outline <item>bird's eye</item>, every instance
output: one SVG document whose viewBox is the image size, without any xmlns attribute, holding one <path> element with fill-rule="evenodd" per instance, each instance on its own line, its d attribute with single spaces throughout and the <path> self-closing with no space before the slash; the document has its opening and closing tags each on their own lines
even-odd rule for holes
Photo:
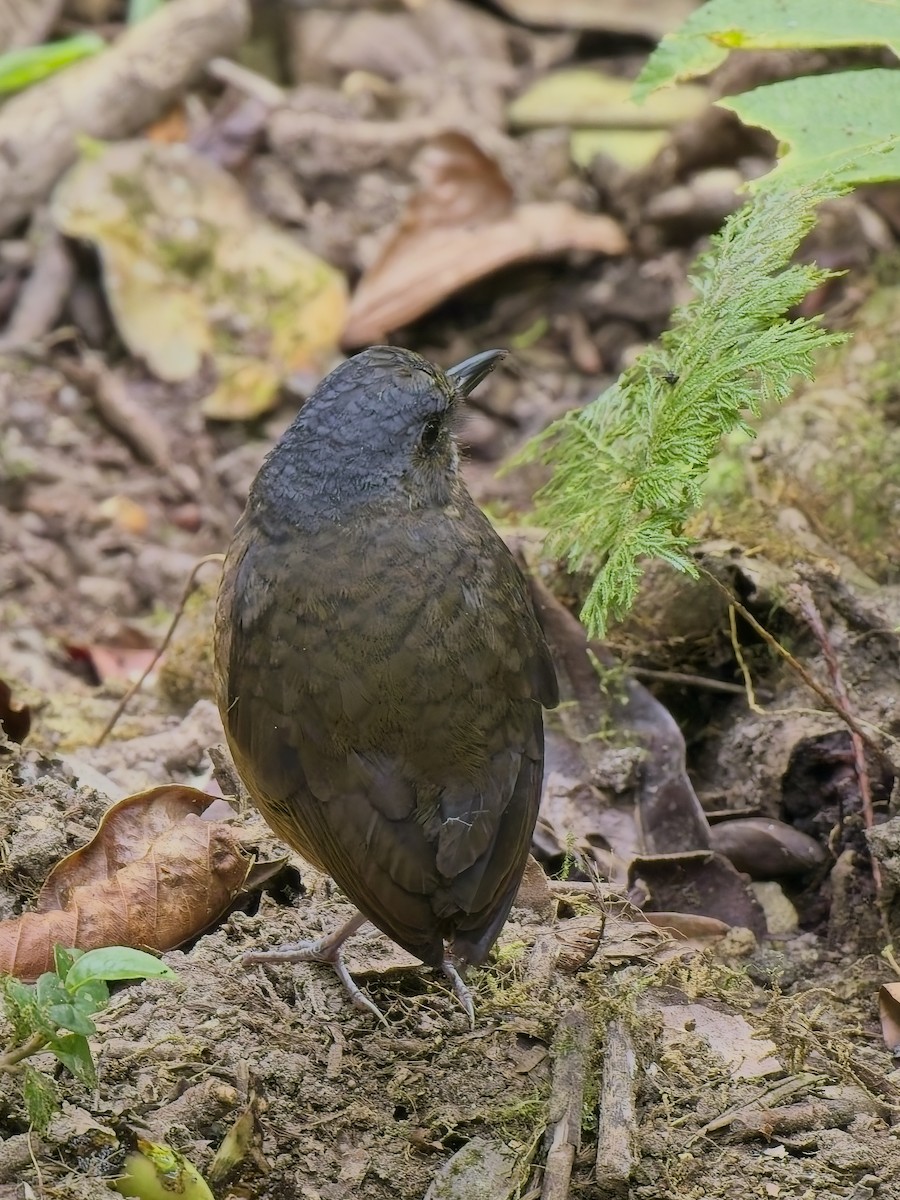
<svg viewBox="0 0 900 1200">
<path fill-rule="evenodd" d="M 420 445 L 425 452 L 429 452 L 433 450 L 437 443 L 443 430 L 444 424 L 442 417 L 438 415 L 434 415 L 427 420 L 424 424 L 420 438 Z"/>
</svg>

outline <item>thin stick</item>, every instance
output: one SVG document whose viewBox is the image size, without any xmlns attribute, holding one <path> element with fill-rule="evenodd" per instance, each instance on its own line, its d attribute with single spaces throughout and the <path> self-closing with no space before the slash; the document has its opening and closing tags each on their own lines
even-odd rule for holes
<svg viewBox="0 0 900 1200">
<path fill-rule="evenodd" d="M 793 590 L 799 601 L 801 612 L 818 640 L 838 702 L 846 719 L 851 717 L 849 697 L 835 650 L 811 591 L 806 584 L 794 585 Z M 875 825 L 870 779 L 866 762 L 863 739 L 851 726 L 851 741 L 864 821 L 866 829 L 872 829 Z M 880 894 L 882 890 L 882 880 L 879 861 L 870 853 L 869 858 L 876 891 Z"/>
<path fill-rule="evenodd" d="M 723 594 L 734 608 L 772 649 L 795 671 L 811 691 L 854 732 L 879 755 L 883 752 L 865 731 L 854 717 L 843 709 L 840 704 L 780 642 L 760 624 L 750 611 L 710 572 L 704 568 L 700 568 L 702 574 L 712 582 Z"/>
<path fill-rule="evenodd" d="M 121 700 L 95 743 L 97 747 L 101 746 L 120 718 L 133 697 L 140 689 L 148 677 L 156 667 L 168 646 L 189 599 L 195 588 L 197 574 L 202 567 L 212 562 L 224 563 L 225 555 L 218 553 L 205 556 L 197 561 L 192 568 L 180 600 L 164 637 L 153 658 L 137 681 L 130 687 Z"/>
<path fill-rule="evenodd" d="M 549 1112 L 549 1125 L 545 1139 L 547 1150 L 541 1200 L 568 1200 L 570 1179 L 575 1157 L 580 1147 L 583 1096 L 590 1045 L 590 1028 L 585 1012 L 573 1008 L 563 1016 L 560 1022 L 554 1046 L 555 1053 Z"/>
<path fill-rule="evenodd" d="M 729 623 L 732 647 L 744 680 L 744 689 L 748 705 L 751 710 L 759 715 L 766 715 L 765 711 L 759 705 L 756 700 L 752 678 L 739 641 L 736 623 L 736 612 L 734 604 L 730 602 L 728 609 Z"/>
<path fill-rule="evenodd" d="M 627 1195 L 636 1159 L 637 1119 L 635 1095 L 636 1091 L 637 1057 L 631 1034 L 622 1020 L 616 1019 L 609 1023 L 606 1034 L 598 1111 L 599 1122 L 595 1172 L 597 1188 L 602 1195 Z"/>
<path fill-rule="evenodd" d="M 637 678 L 691 686 L 700 689 L 739 695 L 745 695 L 745 688 L 738 684 L 688 673 L 631 666 L 628 671 Z"/>
</svg>

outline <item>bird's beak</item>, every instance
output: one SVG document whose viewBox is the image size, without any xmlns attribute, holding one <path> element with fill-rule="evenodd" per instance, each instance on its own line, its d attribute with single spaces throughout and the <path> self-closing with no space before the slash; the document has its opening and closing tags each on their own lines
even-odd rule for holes
<svg viewBox="0 0 900 1200">
<path fill-rule="evenodd" d="M 461 398 L 466 398 L 474 389 L 494 368 L 506 355 L 507 351 L 503 349 L 492 349 L 477 354 L 450 368 L 446 373 L 455 386 Z"/>
</svg>

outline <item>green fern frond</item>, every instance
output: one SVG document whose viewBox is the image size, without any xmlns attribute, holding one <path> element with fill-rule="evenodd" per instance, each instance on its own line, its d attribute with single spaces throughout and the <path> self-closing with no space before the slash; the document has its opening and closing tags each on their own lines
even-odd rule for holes
<svg viewBox="0 0 900 1200">
<path fill-rule="evenodd" d="M 536 519 L 550 530 L 549 549 L 564 556 L 576 570 L 602 563 L 581 615 L 591 635 L 602 634 L 609 616 L 621 616 L 632 604 L 641 578 L 640 559 L 656 556 L 689 573 L 697 574 L 683 527 L 700 502 L 708 468 L 724 434 L 738 428 L 752 434 L 746 419 L 759 415 L 762 406 L 787 399 L 796 376 L 812 377 L 814 351 L 844 339 L 821 328 L 817 319 L 787 319 L 786 314 L 833 273 L 809 265 L 791 264 L 791 257 L 815 221 L 816 207 L 847 189 L 829 180 L 796 189 L 764 188 L 729 220 L 694 266 L 692 300 L 674 313 L 670 330 L 592 404 L 559 420 L 525 449 L 524 460 L 540 459 L 554 468 L 551 480 L 536 496 Z"/>
</svg>

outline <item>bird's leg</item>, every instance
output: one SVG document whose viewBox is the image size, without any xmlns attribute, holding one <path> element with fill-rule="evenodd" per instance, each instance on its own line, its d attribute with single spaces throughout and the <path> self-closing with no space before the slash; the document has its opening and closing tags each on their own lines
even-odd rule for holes
<svg viewBox="0 0 900 1200">
<path fill-rule="evenodd" d="M 242 961 L 244 965 L 289 962 L 320 962 L 329 964 L 334 970 L 348 994 L 354 1006 L 373 1015 L 382 1023 L 386 1023 L 384 1016 L 372 1000 L 366 996 L 355 982 L 343 962 L 341 952 L 344 941 L 358 930 L 368 919 L 358 913 L 343 925 L 318 939 L 286 945 L 270 951 L 253 951 L 243 954 Z"/>
<path fill-rule="evenodd" d="M 453 991 L 466 1013 L 470 1024 L 470 1029 L 475 1030 L 475 1017 L 473 1000 L 471 994 L 458 969 L 449 958 L 445 958 L 441 965 L 441 970 L 451 983 Z"/>
</svg>

